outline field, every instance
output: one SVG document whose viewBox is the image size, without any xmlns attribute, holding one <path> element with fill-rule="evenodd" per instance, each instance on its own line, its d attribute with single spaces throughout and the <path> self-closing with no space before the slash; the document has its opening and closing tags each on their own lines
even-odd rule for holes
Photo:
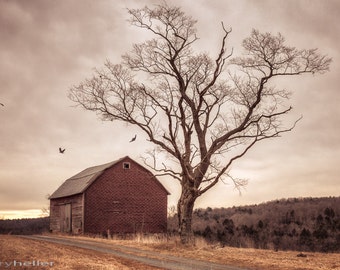
<svg viewBox="0 0 340 270">
<path fill-rule="evenodd" d="M 156 243 L 153 241 L 142 240 L 138 244 L 136 241 L 126 242 L 123 244 L 137 246 L 144 249 L 146 248 L 152 250 L 163 253 L 175 255 L 214 262 L 257 270 L 329 270 L 333 269 L 340 270 L 340 254 L 338 253 L 333 254 L 315 253 L 304 252 L 305 257 L 298 257 L 299 252 L 293 251 L 278 251 L 278 252 L 267 250 L 253 249 L 237 248 L 212 246 L 207 244 L 203 239 L 197 243 L 196 247 L 187 248 L 174 243 Z"/>
<path fill-rule="evenodd" d="M 153 251 L 157 254 L 170 254 L 194 259 L 207 260 L 224 264 L 259 270 L 313 270 L 311 269 L 328 270 L 335 269 L 340 270 L 340 254 L 307 253 L 307 252 L 302 253 L 307 257 L 298 257 L 298 252 L 287 252 L 252 249 L 243 249 L 224 247 L 210 246 L 203 242 L 198 242 L 196 247 L 185 247 L 172 240 L 167 242 L 163 240 L 157 241 L 153 239 L 115 240 L 93 239 L 91 240 L 98 242 L 112 243 L 125 246 L 130 246 L 146 250 Z M 24 239 L 19 237 L 8 235 L 0 235 L 0 269 L 17 269 L 17 267 L 13 267 L 14 262 L 21 269 L 144 269 L 148 270 L 158 268 L 151 267 L 129 260 L 93 251 L 34 240 Z M 79 237 L 73 239 L 79 239 Z"/>
<path fill-rule="evenodd" d="M 151 270 L 156 268 L 151 267 L 147 267 L 141 264 L 100 253 L 83 249 L 78 249 L 61 245 L 41 242 L 32 240 L 24 239 L 18 237 L 5 235 L 0 235 L 0 263 L 1 261 L 0 269 L 67 269 L 73 269 L 77 270 L 90 269 L 112 270 L 141 269 Z M 24 263 L 26 262 L 31 262 L 32 266 L 20 267 L 20 263 Z M 33 266 L 33 262 L 37 265 L 39 260 L 40 266 L 45 263 L 44 267 L 37 267 Z M 18 267 L 12 266 L 15 260 L 17 263 Z M 12 263 L 11 267 L 9 267 L 4 263 Z"/>
</svg>

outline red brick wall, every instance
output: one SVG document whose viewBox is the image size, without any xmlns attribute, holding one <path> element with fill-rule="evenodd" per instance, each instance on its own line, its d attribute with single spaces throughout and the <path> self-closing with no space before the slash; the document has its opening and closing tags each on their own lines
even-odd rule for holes
<svg viewBox="0 0 340 270">
<path fill-rule="evenodd" d="M 144 168 L 130 159 L 126 158 L 105 171 L 85 192 L 85 208 L 84 233 L 105 233 L 109 229 L 111 233 L 136 232 L 162 232 L 166 231 L 167 223 L 167 192 L 148 170 Z M 130 169 L 123 169 L 123 162 L 130 162 Z"/>
</svg>

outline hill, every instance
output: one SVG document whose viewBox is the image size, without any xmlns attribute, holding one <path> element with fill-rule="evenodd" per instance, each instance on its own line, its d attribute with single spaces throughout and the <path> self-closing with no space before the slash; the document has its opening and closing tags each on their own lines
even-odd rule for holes
<svg viewBox="0 0 340 270">
<path fill-rule="evenodd" d="M 243 207 L 195 209 L 193 219 L 193 228 L 195 235 L 203 236 L 207 240 L 212 243 L 220 243 L 222 246 L 245 247 L 280 250 L 315 251 L 328 252 L 340 252 L 340 197 L 328 197 L 326 198 L 304 198 L 282 199 L 256 205 L 242 206 Z M 172 216 L 169 220 L 169 227 L 170 231 L 175 231 L 176 216 Z"/>
<path fill-rule="evenodd" d="M 210 243 L 225 246 L 248 248 L 254 248 L 278 250 L 288 250 L 322 252 L 340 252 L 340 197 L 325 197 L 323 198 L 302 198 L 282 199 L 268 202 L 256 205 L 240 206 L 227 208 L 217 208 L 195 209 L 193 217 L 193 229 L 196 236 L 200 236 L 204 238 Z M 36 218 L 32 219 L 0 220 L 0 234 L 38 234 L 49 230 L 49 218 Z M 176 234 L 177 230 L 177 215 L 172 215 L 168 220 L 168 230 L 170 234 Z"/>
</svg>

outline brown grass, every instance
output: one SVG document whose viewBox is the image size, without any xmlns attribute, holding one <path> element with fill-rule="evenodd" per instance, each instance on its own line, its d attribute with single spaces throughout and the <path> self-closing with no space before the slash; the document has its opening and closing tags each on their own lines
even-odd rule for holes
<svg viewBox="0 0 340 270">
<path fill-rule="evenodd" d="M 8 235 L 0 235 L 0 260 L 3 264 L 0 269 L 72 269 L 78 270 L 89 269 L 113 270 L 117 269 L 146 269 L 156 269 L 152 267 L 147 267 L 138 263 L 126 260 L 102 253 L 50 243 L 45 243 L 40 241 L 30 240 Z M 22 266 L 20 267 L 5 267 L 4 262 L 12 262 L 16 260 L 17 264 L 38 261 L 45 263 L 49 263 L 49 265 L 45 267 Z"/>
<path fill-rule="evenodd" d="M 340 254 L 303 253 L 308 257 L 297 257 L 298 252 L 278 252 L 266 250 L 235 248 L 226 247 L 224 248 L 213 247 L 208 248 L 198 249 L 191 248 L 181 251 L 181 249 L 177 249 L 177 254 L 185 254 L 186 257 L 193 258 L 197 258 L 230 265 L 241 266 L 247 267 L 252 269 L 267 270 L 289 270 L 293 269 L 298 270 L 311 270 L 317 269 L 321 270 L 340 269 Z"/>
<path fill-rule="evenodd" d="M 298 252 L 291 251 L 287 252 L 280 251 L 278 252 L 267 250 L 222 247 L 207 245 L 203 239 L 198 239 L 196 247 L 187 247 L 180 244 L 178 238 L 168 238 L 159 236 L 145 237 L 138 236 L 135 240 L 123 240 L 91 239 L 94 241 L 124 245 L 157 252 L 158 253 L 167 254 L 231 265 L 257 270 L 340 270 L 340 253 L 328 254 L 303 252 L 308 257 L 297 257 Z M 54 262 L 54 266 L 49 269 L 157 269 L 155 268 L 146 266 L 136 262 L 126 260 L 102 253 L 91 251 L 49 243 L 19 238 L 14 236 L 0 235 L 0 261 L 29 261 L 38 260 L 44 262 Z M 90 239 L 85 237 L 75 237 L 81 239 Z"/>
<path fill-rule="evenodd" d="M 126 245 L 154 251 L 164 254 L 174 255 L 220 263 L 223 264 L 249 268 L 256 270 L 340 270 L 340 253 L 320 253 L 302 252 L 308 257 L 297 257 L 300 252 L 294 251 L 277 251 L 256 249 L 223 247 L 209 245 L 203 238 L 196 238 L 196 247 L 184 246 L 180 244 L 179 238 L 175 237 L 169 238 L 158 236 L 143 236 L 137 235 L 135 239 L 129 240 L 96 240 L 99 241 L 112 241 L 116 244 Z"/>
</svg>

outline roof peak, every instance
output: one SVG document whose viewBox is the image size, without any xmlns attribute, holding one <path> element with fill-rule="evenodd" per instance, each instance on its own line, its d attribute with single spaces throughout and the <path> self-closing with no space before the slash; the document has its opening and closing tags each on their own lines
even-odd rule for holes
<svg viewBox="0 0 340 270">
<path fill-rule="evenodd" d="M 74 175 L 66 180 L 50 197 L 50 199 L 64 197 L 73 195 L 83 193 L 91 183 L 92 183 L 107 169 L 127 158 L 133 160 L 128 156 L 126 156 L 111 162 L 89 167 Z"/>
</svg>

